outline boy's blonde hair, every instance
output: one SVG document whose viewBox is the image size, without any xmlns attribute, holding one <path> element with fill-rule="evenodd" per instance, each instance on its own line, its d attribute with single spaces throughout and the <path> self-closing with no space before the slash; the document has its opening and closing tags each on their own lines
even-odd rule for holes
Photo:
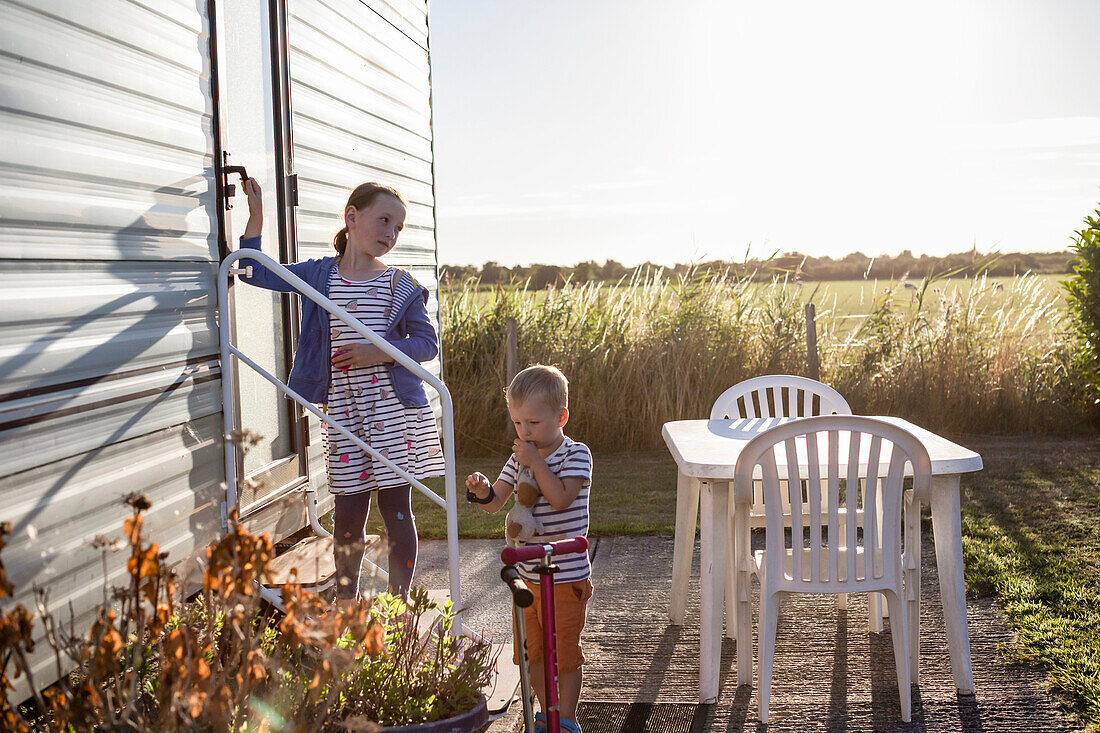
<svg viewBox="0 0 1100 733">
<path fill-rule="evenodd" d="M 519 372 L 505 390 L 507 401 L 519 404 L 526 403 L 529 399 L 536 398 L 550 408 L 559 409 L 568 407 L 568 380 L 558 367 L 540 364 L 535 364 Z"/>
</svg>

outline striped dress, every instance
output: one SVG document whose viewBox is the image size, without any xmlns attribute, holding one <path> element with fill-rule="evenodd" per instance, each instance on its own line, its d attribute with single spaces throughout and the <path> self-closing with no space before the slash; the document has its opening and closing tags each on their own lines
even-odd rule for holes
<svg viewBox="0 0 1100 733">
<path fill-rule="evenodd" d="M 532 538 L 527 544 L 541 544 L 539 537 L 563 535 L 567 538 L 586 536 L 589 528 L 589 499 L 592 471 L 592 457 L 589 449 L 585 444 L 574 441 L 566 436 L 560 446 L 550 455 L 544 458 L 548 466 L 559 479 L 572 478 L 583 478 L 581 491 L 571 505 L 563 510 L 555 510 L 544 497 L 540 496 L 532 510 L 534 515 L 542 524 L 543 531 Z M 584 580 L 592 575 L 588 552 L 568 554 L 554 557 L 554 563 L 560 568 L 554 577 L 554 583 L 564 583 Z M 520 562 L 518 566 L 521 577 L 533 583 L 539 583 L 538 567 L 541 560 Z M 513 454 L 505 464 L 498 479 L 514 487 L 519 466 Z"/>
<path fill-rule="evenodd" d="M 443 475 L 445 466 L 431 406 L 405 407 L 396 396 L 386 365 L 380 364 L 363 368 L 351 368 L 344 372 L 332 366 L 327 408 L 328 415 L 391 461 L 418 479 Z M 407 481 L 381 462 L 373 458 L 338 431 L 323 425 L 329 488 L 333 494 L 350 494 L 405 485 Z M 334 263 L 329 279 L 329 297 L 373 331 L 384 334 L 392 304 L 406 294 L 400 281 L 397 294 L 391 291 L 393 270 L 389 268 L 364 282 L 343 279 Z M 341 351 L 341 346 L 366 340 L 330 314 L 332 352 Z"/>
</svg>

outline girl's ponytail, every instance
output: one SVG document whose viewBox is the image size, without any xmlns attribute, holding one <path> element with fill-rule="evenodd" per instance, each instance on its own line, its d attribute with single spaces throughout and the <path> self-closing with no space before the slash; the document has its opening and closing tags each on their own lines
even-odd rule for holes
<svg viewBox="0 0 1100 733">
<path fill-rule="evenodd" d="M 347 226 L 345 226 L 339 230 L 334 237 L 332 243 L 338 254 L 343 255 L 345 251 L 347 243 L 349 230 Z"/>
<path fill-rule="evenodd" d="M 371 204 L 378 196 L 383 194 L 391 196 L 398 200 L 407 210 L 408 204 L 398 191 L 391 187 L 380 183 L 370 182 L 359 185 L 352 191 L 345 207 L 351 206 L 358 210 L 365 208 Z M 345 251 L 349 235 L 348 227 L 344 226 L 334 237 L 332 243 L 337 252 L 342 256 Z"/>
</svg>

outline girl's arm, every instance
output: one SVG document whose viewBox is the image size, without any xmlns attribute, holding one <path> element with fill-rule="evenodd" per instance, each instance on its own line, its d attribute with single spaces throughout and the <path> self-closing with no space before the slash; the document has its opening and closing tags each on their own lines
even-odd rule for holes
<svg viewBox="0 0 1100 733">
<path fill-rule="evenodd" d="M 255 178 L 247 178 L 242 185 L 247 197 L 249 216 L 244 232 L 240 240 L 241 248 L 261 250 L 261 236 L 263 224 L 262 190 Z M 241 279 L 253 285 L 281 292 L 298 292 L 281 278 L 271 274 L 265 267 L 255 260 L 247 259 L 242 266 L 252 266 L 252 277 L 242 275 Z M 301 276 L 296 270 L 297 265 L 287 265 L 288 269 Z"/>
<path fill-rule="evenodd" d="M 243 189 L 246 194 L 249 213 L 249 217 L 242 237 L 246 239 L 260 237 L 262 230 L 263 219 L 262 200 L 262 191 L 257 181 L 253 178 L 248 178 L 243 183 Z"/>
<path fill-rule="evenodd" d="M 428 317 L 423 297 L 416 297 L 408 307 L 398 329 L 397 335 L 386 338 L 387 342 L 417 362 L 428 362 L 438 354 L 438 336 Z M 341 351 L 333 353 L 332 363 L 339 369 L 362 368 L 379 364 L 393 363 L 394 360 L 372 344 L 363 342 L 346 344 Z"/>
</svg>

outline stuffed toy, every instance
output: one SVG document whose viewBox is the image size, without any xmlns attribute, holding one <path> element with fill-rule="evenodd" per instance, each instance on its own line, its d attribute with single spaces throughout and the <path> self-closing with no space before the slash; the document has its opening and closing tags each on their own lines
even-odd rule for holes
<svg viewBox="0 0 1100 733">
<path fill-rule="evenodd" d="M 534 515 L 532 510 L 541 494 L 531 469 L 525 466 L 520 466 L 517 474 L 515 490 L 516 501 L 506 516 L 505 524 L 507 545 L 514 547 L 528 542 L 543 529 L 541 523 Z"/>
<path fill-rule="evenodd" d="M 507 544 L 513 547 L 531 543 L 537 535 L 539 543 L 547 543 L 567 538 L 565 534 L 545 535 L 543 525 L 533 514 L 533 507 L 541 496 L 541 492 L 530 468 L 521 465 L 517 473 L 515 490 L 516 500 L 506 517 L 505 523 Z"/>
</svg>

